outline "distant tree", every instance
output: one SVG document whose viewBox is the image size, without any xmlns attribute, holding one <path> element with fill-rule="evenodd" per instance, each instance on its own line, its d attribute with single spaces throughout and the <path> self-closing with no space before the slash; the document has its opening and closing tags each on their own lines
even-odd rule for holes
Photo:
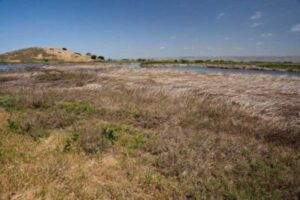
<svg viewBox="0 0 300 200">
<path fill-rule="evenodd" d="M 103 60 L 105 60 L 104 56 L 98 56 L 98 59 Z"/>
<path fill-rule="evenodd" d="M 145 62 L 147 60 L 145 59 L 140 58 L 136 61 L 141 62 Z"/>
<path fill-rule="evenodd" d="M 62 48 L 62 50 L 67 51 L 67 48 Z"/>
<path fill-rule="evenodd" d="M 75 54 L 80 55 L 81 55 L 81 53 L 75 52 Z"/>
<path fill-rule="evenodd" d="M 189 61 L 182 59 L 179 61 L 182 63 L 187 63 Z"/>
<path fill-rule="evenodd" d="M 91 53 L 86 53 L 87 56 L 91 56 Z"/>
<path fill-rule="evenodd" d="M 91 58 L 92 59 L 94 60 L 98 57 L 96 55 L 92 55 Z"/>
</svg>

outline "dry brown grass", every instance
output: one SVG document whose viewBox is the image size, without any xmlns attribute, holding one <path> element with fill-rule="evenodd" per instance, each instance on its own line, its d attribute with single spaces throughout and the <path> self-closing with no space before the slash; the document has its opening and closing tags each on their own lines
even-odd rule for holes
<svg viewBox="0 0 300 200">
<path fill-rule="evenodd" d="M 0 55 L 0 58 L 6 62 L 19 62 L 23 63 L 26 62 L 30 63 L 35 62 L 70 62 L 74 63 L 79 62 L 86 63 L 90 62 L 94 62 L 94 60 L 89 56 L 83 55 L 65 50 L 54 48 L 49 48 L 33 47 L 31 48 L 21 49 L 19 50 L 10 52 L 3 54 Z"/>
<path fill-rule="evenodd" d="M 254 81 L 251 87 L 241 83 L 248 77 L 202 75 L 149 71 L 134 71 L 118 69 L 96 68 L 92 66 L 71 69 L 65 66 L 53 71 L 26 72 L 17 80 L 6 81 L 0 85 L 0 119 L 7 122 L 0 123 L 0 198 L 5 199 L 296 199 L 300 191 L 300 173 L 299 130 L 296 116 L 290 116 L 298 105 L 298 79 L 281 79 L 266 77 L 250 77 L 265 82 L 264 87 L 253 89 L 259 84 Z M 260 113 L 260 100 L 264 100 L 266 106 L 274 105 L 274 109 L 266 109 L 264 113 Z M 276 103 L 280 100 L 290 106 L 286 108 L 288 112 L 277 112 L 282 108 Z M 246 96 L 252 100 L 245 103 Z M 278 94 L 284 88 L 285 94 Z M 271 98 L 274 92 L 278 98 Z M 209 79 L 211 88 L 206 84 Z M 285 86 L 279 85 L 280 80 Z M 278 124 L 278 118 L 283 120 Z"/>
</svg>

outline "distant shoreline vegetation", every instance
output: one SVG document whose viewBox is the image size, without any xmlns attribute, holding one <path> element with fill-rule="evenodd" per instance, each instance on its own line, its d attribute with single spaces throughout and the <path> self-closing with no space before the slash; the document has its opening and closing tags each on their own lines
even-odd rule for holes
<svg viewBox="0 0 300 200">
<path fill-rule="evenodd" d="M 140 62 L 142 67 L 158 67 L 162 66 L 167 67 L 171 67 L 180 65 L 181 66 L 197 66 L 201 65 L 207 67 L 229 68 L 246 69 L 268 70 L 273 70 L 294 71 L 300 71 L 300 63 L 286 62 L 287 61 L 281 62 L 273 62 L 251 61 L 247 62 L 241 61 L 236 61 L 214 60 L 187 60 L 183 59 L 167 60 L 160 60 L 142 59 L 138 59 L 134 61 Z"/>
</svg>

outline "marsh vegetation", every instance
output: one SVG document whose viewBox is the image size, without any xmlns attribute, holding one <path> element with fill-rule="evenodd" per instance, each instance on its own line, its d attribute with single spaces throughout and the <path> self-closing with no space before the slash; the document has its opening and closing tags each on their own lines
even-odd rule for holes
<svg viewBox="0 0 300 200">
<path fill-rule="evenodd" d="M 137 61 L 143 63 L 141 64 L 145 67 L 149 66 L 178 65 L 182 64 L 185 65 L 200 65 L 213 67 L 230 68 L 247 69 L 274 70 L 278 70 L 299 71 L 300 69 L 300 65 L 299 63 L 287 62 L 276 62 L 248 61 L 241 61 L 219 60 L 188 60 L 182 59 L 164 60 L 138 59 Z"/>
<path fill-rule="evenodd" d="M 0 74 L 0 199 L 168 199 L 295 199 L 299 194 L 300 179 L 299 120 L 296 112 L 300 105 L 298 100 L 299 78 L 248 77 L 184 74 L 154 71 L 132 71 L 118 68 L 68 67 L 57 67 L 49 69 L 38 69 L 27 72 Z M 241 91 L 242 83 L 254 79 L 258 82 L 253 87 L 261 81 L 267 83 L 261 88 L 254 89 L 249 86 Z M 211 80 L 210 90 L 204 87 L 195 87 Z M 259 101 L 264 108 L 262 112 Z M 279 96 L 272 98 L 273 93 Z M 286 94 L 278 94 L 282 90 Z"/>
</svg>

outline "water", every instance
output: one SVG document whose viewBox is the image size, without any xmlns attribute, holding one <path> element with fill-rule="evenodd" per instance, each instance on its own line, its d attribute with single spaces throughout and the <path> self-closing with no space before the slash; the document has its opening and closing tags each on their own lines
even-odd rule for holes
<svg viewBox="0 0 300 200">
<path fill-rule="evenodd" d="M 16 71 L 25 70 L 33 68 L 37 68 L 45 66 L 47 64 L 35 63 L 25 63 L 23 64 L 0 64 L 0 72 L 3 71 Z"/>
<path fill-rule="evenodd" d="M 285 76 L 300 77 L 300 72 L 279 71 L 263 70 L 240 69 L 232 69 L 212 68 L 200 66 L 176 66 L 174 67 L 154 67 L 150 69 L 171 70 L 185 72 L 194 72 L 206 74 L 214 74 L 218 73 L 225 74 L 236 74 L 255 75 L 266 75 L 281 76 Z M 28 63 L 24 64 L 0 64 L 0 72 L 3 71 L 7 71 L 18 70 L 16 71 L 24 70 L 32 68 L 36 68 L 45 66 L 48 64 L 35 63 L 33 64 Z M 122 66 L 126 68 L 137 69 L 141 68 L 140 64 L 136 63 L 131 63 L 133 64 L 123 64 Z"/>
<path fill-rule="evenodd" d="M 283 76 L 291 76 L 300 77 L 300 72 L 284 71 L 280 71 L 264 70 L 244 69 L 233 69 L 215 68 L 191 66 L 185 67 L 180 66 L 176 66 L 175 68 L 174 66 L 174 70 L 179 71 L 185 71 L 202 73 L 207 74 L 219 73 L 224 74 L 237 74 L 256 75 L 264 75 Z M 166 67 L 162 68 L 162 69 L 166 69 Z"/>
<path fill-rule="evenodd" d="M 150 67 L 150 69 L 171 70 L 183 72 L 195 72 L 205 74 L 214 74 L 218 73 L 225 74 L 234 74 L 255 75 L 264 75 L 281 76 L 285 76 L 300 77 L 300 71 L 297 72 L 293 71 L 280 71 L 264 70 L 244 69 L 234 69 L 216 68 L 200 66 L 175 66 L 173 67 Z M 128 68 L 136 69 L 141 68 L 141 66 L 136 64 L 130 64 L 128 65 L 124 66 Z"/>
</svg>

